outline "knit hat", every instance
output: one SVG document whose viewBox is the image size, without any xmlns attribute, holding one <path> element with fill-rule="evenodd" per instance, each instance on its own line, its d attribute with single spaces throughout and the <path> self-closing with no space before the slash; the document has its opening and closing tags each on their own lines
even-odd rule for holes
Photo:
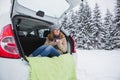
<svg viewBox="0 0 120 80">
<path fill-rule="evenodd" d="M 59 25 L 54 24 L 50 26 L 50 31 L 52 31 L 56 29 L 59 29 Z"/>
</svg>

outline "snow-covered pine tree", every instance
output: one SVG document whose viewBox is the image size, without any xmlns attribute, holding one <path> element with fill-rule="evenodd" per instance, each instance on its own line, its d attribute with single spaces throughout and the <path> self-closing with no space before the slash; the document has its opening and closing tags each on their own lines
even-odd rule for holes
<svg viewBox="0 0 120 80">
<path fill-rule="evenodd" d="M 85 7 L 84 11 L 85 9 L 84 14 L 85 18 L 84 21 L 85 19 L 84 24 L 85 24 L 84 31 L 86 40 L 85 44 L 88 45 L 84 48 L 87 49 L 93 49 L 92 41 L 93 37 L 92 34 L 93 30 L 92 21 L 92 13 L 87 1 L 85 3 Z"/>
<path fill-rule="evenodd" d="M 117 2 L 115 10 L 115 23 L 116 29 L 117 33 L 116 31 L 115 35 L 120 35 L 120 0 L 117 0 Z"/>
<path fill-rule="evenodd" d="M 77 31 L 76 31 L 78 26 L 77 25 L 77 21 L 76 23 L 77 16 L 74 11 L 73 12 L 70 17 L 69 30 L 70 28 L 69 32 L 75 39 L 76 41 L 77 37 Z"/>
<path fill-rule="evenodd" d="M 98 5 L 97 2 L 93 11 L 93 25 L 95 30 L 94 31 L 94 35 L 93 33 L 94 38 L 93 43 L 95 49 L 103 49 L 105 45 L 102 41 L 104 40 L 104 32 L 105 34 L 103 27 L 101 13 Z"/>
<path fill-rule="evenodd" d="M 114 48 L 120 48 L 120 0 L 117 0 L 115 11 L 115 18 L 114 23 L 116 28 L 115 29 L 113 32 L 114 37 L 112 37 L 113 45 L 114 43 Z"/>
<path fill-rule="evenodd" d="M 64 16 L 64 17 L 61 23 L 61 25 L 66 31 L 68 29 L 67 22 L 68 19 L 67 16 Z"/>
<path fill-rule="evenodd" d="M 61 19 L 61 23 L 62 25 L 61 26 L 71 35 L 75 38 L 75 41 L 77 39 L 77 35 L 75 35 L 79 33 L 76 32 L 76 26 L 77 28 L 76 21 L 76 17 L 78 16 L 76 16 L 74 11 L 72 9 L 67 15 L 66 13 L 66 17 L 65 15 L 62 21 Z"/>
<path fill-rule="evenodd" d="M 68 16 L 67 14 L 65 18 L 64 16 L 64 26 L 66 27 L 64 27 L 69 33 L 70 34 L 76 39 L 78 38 L 76 37 L 77 35 L 76 36 L 77 25 L 76 26 L 77 22 L 76 21 L 77 17 L 74 11 L 72 9 L 68 14 Z M 71 14 L 69 14 L 69 13 L 70 13 Z"/>
<path fill-rule="evenodd" d="M 59 21 L 61 25 L 65 30 L 69 31 L 70 28 L 69 27 L 71 24 L 71 20 L 70 20 L 72 13 L 73 15 L 73 10 L 70 11 L 70 12 L 65 15 L 64 14 L 64 18 L 63 16 L 60 21 Z"/>
<path fill-rule="evenodd" d="M 77 39 L 76 38 L 77 44 L 77 48 L 82 49 L 92 49 L 93 48 L 92 45 L 91 32 L 92 34 L 92 21 L 91 10 L 87 2 L 87 0 L 84 4 L 84 2 L 81 3 L 79 8 L 76 12 L 76 16 L 77 15 L 75 22 L 76 21 L 75 25 L 76 24 L 75 26 L 77 26 L 76 31 L 77 35 L 76 33 Z"/>
<path fill-rule="evenodd" d="M 78 9 L 75 13 L 76 15 L 75 26 L 77 26 L 76 30 L 75 30 L 77 34 L 76 36 L 77 38 L 76 37 L 77 48 L 82 49 L 84 48 L 85 40 L 84 36 L 85 36 L 83 32 L 84 26 L 85 26 L 84 21 L 85 21 L 84 18 L 85 20 L 84 14 L 84 10 L 85 12 L 84 7 L 84 3 L 82 2 L 78 8 Z"/>
<path fill-rule="evenodd" d="M 104 35 L 105 39 L 104 41 L 105 43 L 105 49 L 112 49 L 113 44 L 112 43 L 112 36 L 113 38 L 112 33 L 114 29 L 113 18 L 113 16 L 110 12 L 108 8 L 106 14 L 106 15 L 104 19 L 104 24 L 105 36 Z"/>
<path fill-rule="evenodd" d="M 78 8 L 77 14 L 78 18 L 77 16 L 77 21 L 78 29 L 76 31 L 78 32 L 77 37 L 77 45 L 79 49 L 90 49 L 91 40 L 90 42 L 89 37 L 89 30 L 88 32 L 90 25 L 90 21 L 91 13 L 90 8 L 87 3 L 86 1 L 86 3 L 82 2 L 80 5 L 79 10 Z"/>
</svg>

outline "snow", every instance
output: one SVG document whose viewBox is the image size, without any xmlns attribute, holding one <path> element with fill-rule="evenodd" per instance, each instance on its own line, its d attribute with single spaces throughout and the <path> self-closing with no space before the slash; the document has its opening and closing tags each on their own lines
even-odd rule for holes
<svg viewBox="0 0 120 80">
<path fill-rule="evenodd" d="M 76 64 L 77 72 L 76 70 L 77 74 L 77 80 L 120 80 L 120 50 L 77 50 L 77 55 Z"/>
</svg>

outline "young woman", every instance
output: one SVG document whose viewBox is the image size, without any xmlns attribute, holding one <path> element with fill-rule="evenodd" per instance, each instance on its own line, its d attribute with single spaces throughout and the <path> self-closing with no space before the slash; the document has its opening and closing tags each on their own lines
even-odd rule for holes
<svg viewBox="0 0 120 80">
<path fill-rule="evenodd" d="M 60 31 L 58 27 L 56 26 L 58 25 L 52 25 L 51 28 L 51 32 L 49 33 L 45 43 L 43 46 L 41 46 L 34 51 L 30 56 L 43 56 L 41 57 L 48 56 L 52 56 L 50 57 L 56 56 L 60 56 L 58 55 L 66 53 L 67 49 L 67 45 L 65 37 L 63 33 L 61 32 Z"/>
</svg>

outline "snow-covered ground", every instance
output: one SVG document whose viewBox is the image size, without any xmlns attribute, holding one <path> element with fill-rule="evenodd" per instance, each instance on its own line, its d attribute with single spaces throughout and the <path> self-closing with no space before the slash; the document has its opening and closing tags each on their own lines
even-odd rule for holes
<svg viewBox="0 0 120 80">
<path fill-rule="evenodd" d="M 120 50 L 110 50 L 112 51 L 104 50 L 77 50 L 77 58 L 76 62 L 77 72 L 77 77 L 78 79 L 76 80 L 120 80 Z"/>
</svg>

